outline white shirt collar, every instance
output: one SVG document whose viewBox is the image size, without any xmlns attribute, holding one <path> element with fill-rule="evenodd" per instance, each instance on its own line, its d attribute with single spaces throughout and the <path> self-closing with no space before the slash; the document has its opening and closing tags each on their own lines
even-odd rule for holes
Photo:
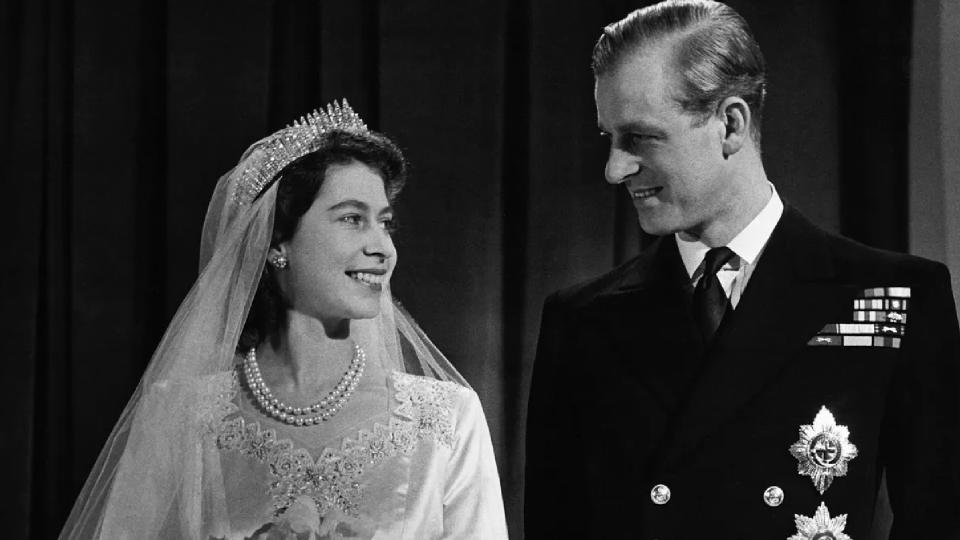
<svg viewBox="0 0 960 540">
<path fill-rule="evenodd" d="M 742 261 L 750 265 L 754 264 L 769 238 L 783 213 L 784 206 L 775 188 L 771 182 L 771 197 L 763 208 L 746 227 L 737 234 L 727 245 Z M 677 232 L 675 236 L 679 252 L 688 275 L 692 279 L 710 247 L 700 241 L 684 241 Z"/>
</svg>

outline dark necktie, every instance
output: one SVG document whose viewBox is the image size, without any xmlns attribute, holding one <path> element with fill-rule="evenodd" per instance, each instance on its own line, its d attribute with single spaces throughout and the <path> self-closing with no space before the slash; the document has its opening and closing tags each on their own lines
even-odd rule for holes
<svg viewBox="0 0 960 540">
<path fill-rule="evenodd" d="M 725 314 L 730 308 L 730 303 L 716 274 L 735 254 L 727 247 L 711 248 L 707 253 L 704 260 L 704 271 L 694 290 L 694 314 L 705 343 L 710 343 L 720 324 Z"/>
</svg>

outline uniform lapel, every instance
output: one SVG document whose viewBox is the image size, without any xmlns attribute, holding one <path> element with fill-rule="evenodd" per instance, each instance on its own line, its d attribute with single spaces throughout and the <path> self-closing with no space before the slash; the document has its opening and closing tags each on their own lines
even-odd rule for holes
<svg viewBox="0 0 960 540">
<path fill-rule="evenodd" d="M 829 279 L 834 273 L 832 258 L 818 230 L 791 207 L 787 207 L 767 245 L 732 317 L 724 320 L 713 345 L 706 353 L 703 369 L 693 385 L 688 399 L 674 419 L 653 466 L 669 466 L 678 462 L 696 450 L 703 439 L 715 433 L 758 395 L 767 383 L 778 375 L 787 362 L 827 320 L 842 309 L 841 294 L 836 284 Z"/>
<path fill-rule="evenodd" d="M 622 279 L 596 296 L 585 312 L 584 326 L 589 329 L 587 334 L 613 363 L 614 373 L 626 377 L 649 392 L 668 414 L 673 414 L 679 406 L 674 384 L 685 376 L 680 370 L 694 362 L 704 353 L 689 310 L 689 287 L 673 237 L 665 237 L 659 239 L 641 254 Z"/>
</svg>

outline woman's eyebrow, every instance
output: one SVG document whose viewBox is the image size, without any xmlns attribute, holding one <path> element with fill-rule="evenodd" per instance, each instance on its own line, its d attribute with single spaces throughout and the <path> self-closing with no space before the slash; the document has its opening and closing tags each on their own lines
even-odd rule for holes
<svg viewBox="0 0 960 540">
<path fill-rule="evenodd" d="M 358 210 L 365 211 L 369 211 L 369 206 L 365 202 L 355 199 L 347 199 L 334 204 L 327 209 L 331 211 L 346 208 L 354 208 Z"/>
<path fill-rule="evenodd" d="M 352 208 L 362 212 L 367 212 L 370 210 L 370 206 L 365 202 L 355 199 L 346 199 L 335 204 L 329 207 L 327 211 L 333 211 L 345 208 Z M 394 208 L 388 204 L 378 212 L 378 216 L 394 213 Z"/>
</svg>

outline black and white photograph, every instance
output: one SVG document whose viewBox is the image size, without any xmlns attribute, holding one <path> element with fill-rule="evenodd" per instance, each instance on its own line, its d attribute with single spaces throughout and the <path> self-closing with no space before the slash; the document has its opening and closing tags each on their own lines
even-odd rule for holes
<svg viewBox="0 0 960 540">
<path fill-rule="evenodd" d="M 954 0 L 616 0 L 553 2 L 526 0 L 239 0 L 235 2 L 4 0 L 0 4 L 0 181 L 11 202 L 0 223 L 13 241 L 0 284 L 3 370 L 0 458 L 9 466 L 0 513 L 4 539 L 528 540 L 633 538 L 651 540 L 960 540 L 960 4 Z"/>
</svg>

